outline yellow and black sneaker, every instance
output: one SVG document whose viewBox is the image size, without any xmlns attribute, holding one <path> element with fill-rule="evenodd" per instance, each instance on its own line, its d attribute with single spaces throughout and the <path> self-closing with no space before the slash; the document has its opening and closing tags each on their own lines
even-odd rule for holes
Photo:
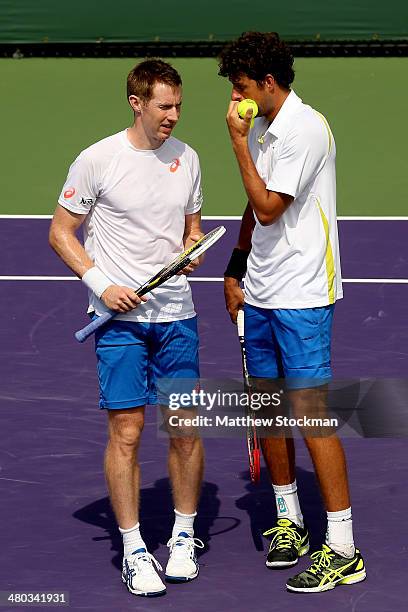
<svg viewBox="0 0 408 612">
<path fill-rule="evenodd" d="M 294 566 L 298 561 L 299 557 L 305 555 L 309 549 L 309 535 L 306 527 L 302 528 L 295 523 L 288 519 L 278 519 L 274 527 L 264 532 L 264 536 L 272 535 L 272 538 L 266 562 L 267 567 L 276 569 Z"/>
<path fill-rule="evenodd" d="M 336 585 L 341 584 L 345 585 L 352 584 L 362 581 L 366 578 L 366 572 L 363 559 L 359 550 L 356 550 L 353 558 L 347 558 L 340 555 L 324 544 L 322 549 L 312 554 L 311 557 L 313 563 L 310 568 L 289 579 L 286 585 L 288 590 L 296 592 L 315 593 L 333 589 Z"/>
</svg>

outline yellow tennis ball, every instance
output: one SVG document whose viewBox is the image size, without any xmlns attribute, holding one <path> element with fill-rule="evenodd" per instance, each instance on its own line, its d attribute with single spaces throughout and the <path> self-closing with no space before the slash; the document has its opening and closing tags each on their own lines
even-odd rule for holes
<svg viewBox="0 0 408 612">
<path fill-rule="evenodd" d="M 258 112 L 258 106 L 256 102 L 254 100 L 250 99 L 245 99 L 241 101 L 240 101 L 237 108 L 239 116 L 243 119 L 245 117 L 248 110 L 252 108 L 253 114 L 251 119 L 250 128 L 252 128 L 254 124 L 254 118 L 257 116 Z"/>
</svg>

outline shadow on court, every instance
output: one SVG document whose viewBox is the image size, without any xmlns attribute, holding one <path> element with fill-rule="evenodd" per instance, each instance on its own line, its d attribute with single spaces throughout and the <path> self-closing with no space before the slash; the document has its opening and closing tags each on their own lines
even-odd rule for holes
<svg viewBox="0 0 408 612">
<path fill-rule="evenodd" d="M 246 511 L 249 517 L 251 534 L 256 551 L 267 551 L 267 541 L 262 533 L 273 526 L 276 518 L 276 512 L 273 492 L 266 468 L 261 468 L 261 476 L 260 483 L 256 485 L 249 481 L 249 475 L 247 470 L 240 473 L 240 479 L 248 481 L 245 487 L 247 493 L 235 501 L 238 509 Z M 319 548 L 324 540 L 325 521 L 326 517 L 317 483 L 313 472 L 298 467 L 296 474 L 299 498 L 304 518 L 310 533 L 312 550 Z"/>
<path fill-rule="evenodd" d="M 174 517 L 170 483 L 168 477 L 156 481 L 153 486 L 141 489 L 140 520 L 142 527 L 142 534 L 149 551 L 153 553 L 162 545 L 166 545 L 171 535 Z M 73 513 L 73 517 L 83 522 L 100 528 L 106 535 L 94 536 L 93 541 L 111 540 L 111 550 L 115 553 L 112 559 L 112 564 L 121 571 L 123 550 L 122 542 L 108 497 L 104 497 L 89 504 Z M 211 536 L 218 535 L 238 527 L 240 520 L 232 517 L 221 517 L 229 520 L 229 525 L 216 533 L 210 533 L 215 521 L 219 516 L 220 501 L 218 497 L 218 488 L 214 483 L 204 482 L 195 528 L 196 535 L 205 542 L 205 550 L 196 549 L 199 556 L 209 551 Z"/>
</svg>

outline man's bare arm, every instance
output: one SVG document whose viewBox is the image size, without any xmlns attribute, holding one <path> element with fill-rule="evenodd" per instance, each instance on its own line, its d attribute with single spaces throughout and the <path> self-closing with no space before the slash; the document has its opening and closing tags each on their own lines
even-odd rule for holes
<svg viewBox="0 0 408 612">
<path fill-rule="evenodd" d="M 59 205 L 58 205 L 54 214 L 49 233 L 49 241 L 50 245 L 53 249 L 69 268 L 73 271 L 75 275 L 81 279 L 86 272 L 94 266 L 93 262 L 87 254 L 83 246 L 77 238 L 76 234 L 87 216 L 71 212 Z"/>
<path fill-rule="evenodd" d="M 236 278 L 226 275 L 224 277 L 224 296 L 227 310 L 233 323 L 236 323 L 238 310 L 243 307 L 244 301 L 244 294 L 240 286 L 240 281 Z M 251 251 L 251 245 L 252 234 L 255 224 L 254 214 L 250 203 L 248 203 L 243 215 L 240 228 L 238 240 L 236 248 L 248 253 Z"/>
<path fill-rule="evenodd" d="M 237 248 L 241 249 L 245 251 L 250 252 L 252 247 L 252 236 L 253 230 L 255 226 L 255 220 L 252 208 L 249 203 L 248 203 L 244 212 L 241 222 L 238 240 L 237 244 Z"/>
<path fill-rule="evenodd" d="M 76 233 L 84 221 L 86 216 L 69 211 L 62 206 L 58 205 L 54 214 L 49 233 L 49 243 L 52 248 L 70 269 L 92 289 L 85 275 L 97 277 L 97 284 L 102 288 L 97 294 L 109 309 L 123 313 L 130 311 L 139 305 L 143 301 L 147 301 L 145 297 L 140 298 L 135 294 L 134 289 L 113 284 L 99 271 L 95 267 L 93 262 L 78 239 Z"/>
<path fill-rule="evenodd" d="M 236 156 L 245 190 L 247 194 L 249 202 L 258 220 L 261 225 L 270 225 L 277 221 L 290 205 L 294 199 L 291 195 L 267 190 L 264 182 L 258 173 L 249 151 L 247 138 L 250 127 L 250 115 L 243 120 L 240 119 L 237 112 L 237 102 L 231 102 L 229 108 L 227 116 L 227 122 L 230 133 L 233 150 Z"/>
<path fill-rule="evenodd" d="M 184 248 L 187 249 L 200 239 L 204 235 L 202 231 L 201 224 L 201 210 L 196 213 L 191 214 L 185 216 L 185 226 L 183 238 Z M 203 260 L 203 256 L 200 256 L 183 269 L 179 274 L 188 274 L 192 272 L 201 264 Z"/>
</svg>

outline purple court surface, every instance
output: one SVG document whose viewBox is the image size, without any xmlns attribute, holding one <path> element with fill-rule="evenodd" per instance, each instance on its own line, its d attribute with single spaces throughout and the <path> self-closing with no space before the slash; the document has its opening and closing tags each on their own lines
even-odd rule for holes
<svg viewBox="0 0 408 612">
<path fill-rule="evenodd" d="M 68 592 L 71 610 L 220 612 L 225 611 L 314 611 L 391 612 L 402 609 L 408 599 L 407 445 L 404 437 L 381 438 L 344 437 L 349 465 L 356 541 L 365 558 L 368 576 L 365 582 L 316 595 L 290 595 L 284 588 L 286 578 L 299 570 L 269 571 L 264 564 L 268 543 L 261 533 L 275 521 L 274 501 L 264 468 L 259 487 L 249 483 L 244 440 L 206 439 L 207 466 L 195 534 L 207 544 L 200 557 L 200 578 L 188 584 L 169 585 L 166 597 L 147 599 L 131 596 L 120 581 L 121 544 L 107 497 L 103 472 L 103 456 L 106 439 L 106 415 L 97 409 L 97 387 L 92 340 L 80 346 L 73 338 L 73 331 L 85 324 L 85 291 L 79 282 L 19 278 L 72 276 L 46 245 L 48 219 L 0 219 L 0 295 L 2 307 L 1 339 L 0 482 L 1 554 L 0 591 L 36 592 L 41 591 Z M 408 378 L 407 282 L 400 282 L 408 278 L 407 221 L 354 221 L 340 222 L 345 299 L 336 306 L 333 349 L 334 372 L 338 378 Z M 208 279 L 192 283 L 201 332 L 201 370 L 204 378 L 240 377 L 240 361 L 235 332 L 224 309 L 221 283 L 212 279 L 221 277 L 228 255 L 237 235 L 237 221 L 228 221 L 226 238 L 209 253 L 206 262 L 195 276 Z M 172 522 L 172 500 L 166 472 L 167 441 L 157 436 L 155 408 L 149 408 L 141 452 L 142 475 L 141 524 L 149 549 L 164 566 Z M 312 533 L 312 547 L 316 550 L 324 536 L 324 513 L 310 461 L 301 440 L 297 440 L 298 462 L 297 478 L 304 514 Z M 205 230 L 218 225 L 221 221 L 206 221 Z M 309 561 L 303 558 L 297 568 L 304 569 Z"/>
</svg>

